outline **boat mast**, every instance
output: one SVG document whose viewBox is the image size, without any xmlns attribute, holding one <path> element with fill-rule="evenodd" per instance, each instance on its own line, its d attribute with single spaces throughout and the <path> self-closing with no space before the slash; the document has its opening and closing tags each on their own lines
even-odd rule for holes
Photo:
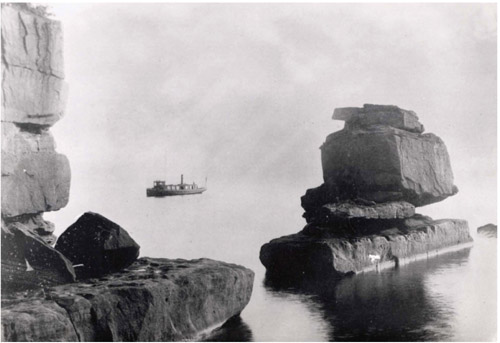
<svg viewBox="0 0 500 343">
<path fill-rule="evenodd" d="M 181 184 L 183 184 L 183 174 L 181 174 Z"/>
</svg>

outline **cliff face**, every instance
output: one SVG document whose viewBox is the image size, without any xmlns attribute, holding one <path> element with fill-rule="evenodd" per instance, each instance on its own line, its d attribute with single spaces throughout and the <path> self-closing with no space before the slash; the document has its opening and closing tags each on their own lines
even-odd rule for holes
<svg viewBox="0 0 500 343">
<path fill-rule="evenodd" d="M 48 243 L 53 245 L 55 238 L 52 233 L 54 229 L 53 225 L 43 219 L 43 212 L 57 210 L 65 206 L 69 200 L 70 170 L 68 159 L 55 151 L 55 143 L 49 129 L 63 116 L 67 93 L 67 85 L 64 80 L 63 45 L 61 23 L 28 12 L 18 5 L 3 5 L 2 10 L 2 108 L 2 201 L 2 226 L 7 226 L 13 223 L 20 224 L 28 231 L 38 236 Z"/>
</svg>

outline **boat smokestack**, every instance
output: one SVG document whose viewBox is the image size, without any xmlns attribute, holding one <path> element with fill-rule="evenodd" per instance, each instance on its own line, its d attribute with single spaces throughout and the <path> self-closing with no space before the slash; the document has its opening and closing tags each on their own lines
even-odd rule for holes
<svg viewBox="0 0 500 343">
<path fill-rule="evenodd" d="M 183 174 L 181 174 L 181 184 L 183 184 Z"/>
</svg>

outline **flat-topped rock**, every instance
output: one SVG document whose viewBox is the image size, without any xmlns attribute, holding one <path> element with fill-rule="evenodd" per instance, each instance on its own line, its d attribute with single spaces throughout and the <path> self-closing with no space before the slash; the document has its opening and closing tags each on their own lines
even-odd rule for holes
<svg viewBox="0 0 500 343">
<path fill-rule="evenodd" d="M 423 126 L 419 121 L 415 112 L 401 109 L 399 107 L 391 105 L 376 105 L 366 104 L 361 108 L 352 107 L 340 108 L 336 108 L 332 118 L 338 120 L 342 120 L 346 122 L 346 129 L 355 129 L 362 128 L 373 125 L 385 125 L 404 130 L 417 133 L 421 133 L 425 130 Z"/>
<path fill-rule="evenodd" d="M 357 203 L 353 201 L 342 201 L 344 202 L 326 204 L 316 211 L 312 213 L 306 213 L 305 216 L 308 222 L 321 223 L 327 223 L 358 218 L 367 219 L 400 219 L 410 217 L 415 214 L 415 208 L 412 204 L 402 201 L 398 201 L 383 203 L 378 203 L 373 202 L 370 204 L 369 202 Z"/>
<path fill-rule="evenodd" d="M 472 242 L 467 222 L 463 220 L 449 219 L 438 220 L 434 221 L 417 217 L 416 220 L 407 219 L 404 226 L 387 227 L 383 230 L 369 234 L 346 236 L 342 233 L 338 233 L 332 228 L 318 228 L 318 230 L 309 230 L 275 239 L 262 246 L 260 253 L 260 260 L 266 268 L 269 275 L 274 276 L 322 278 L 328 276 L 338 276 L 369 271 L 398 265 L 415 259 L 424 258 L 443 251 L 463 248 Z"/>
<path fill-rule="evenodd" d="M 21 294 L 2 299 L 2 332 L 4 341 L 46 341 L 53 340 L 84 341 L 166 341 L 199 340 L 202 334 L 214 329 L 241 312 L 249 302 L 253 287 L 254 273 L 250 270 L 241 266 L 206 259 L 190 260 L 177 260 L 141 258 L 126 270 L 100 279 L 91 279 L 84 283 L 77 283 L 54 287 L 46 291 L 44 295 L 40 293 L 29 296 Z M 47 313 L 53 317 L 55 322 L 48 325 Z"/>
</svg>

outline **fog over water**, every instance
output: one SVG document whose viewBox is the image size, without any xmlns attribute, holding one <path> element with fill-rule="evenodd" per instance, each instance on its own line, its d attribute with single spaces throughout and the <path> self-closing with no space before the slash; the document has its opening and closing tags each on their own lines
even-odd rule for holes
<svg viewBox="0 0 500 343">
<path fill-rule="evenodd" d="M 497 87 L 496 4 L 157 4 L 53 4 L 51 10 L 64 25 L 65 69 L 70 91 L 65 117 L 52 128 L 60 152 L 68 156 L 73 174 L 68 207 L 44 216 L 57 224 L 57 236 L 84 211 L 96 211 L 125 227 L 141 246 L 141 255 L 190 258 L 207 257 L 246 265 L 257 272 L 254 295 L 242 318 L 256 340 L 313 340 L 348 339 L 349 326 L 338 327 L 344 302 L 350 301 L 345 289 L 358 288 L 361 303 L 377 298 L 362 287 L 374 280 L 347 281 L 336 288 L 341 306 L 334 310 L 327 306 L 331 297 L 320 292 L 300 293 L 264 283 L 264 269 L 258 260 L 259 247 L 274 237 L 297 232 L 305 225 L 299 199 L 307 189 L 323 183 L 319 147 L 329 133 L 342 129 L 344 122 L 331 120 L 334 107 L 361 106 L 365 103 L 390 104 L 415 111 L 428 132 L 438 135 L 446 143 L 459 193 L 439 203 L 416 209 L 435 218 L 460 218 L 468 220 L 474 238 L 477 226 L 496 222 Z M 424 264 L 379 278 L 379 289 L 393 289 L 397 300 L 407 281 L 414 286 L 415 306 L 428 306 L 408 339 L 453 340 L 493 339 L 496 333 L 496 286 L 495 266 L 482 267 L 495 251 L 491 246 L 476 242 L 471 252 L 445 258 L 442 264 Z M 146 198 L 146 190 L 156 178 L 178 184 L 182 172 L 186 181 L 202 184 L 208 176 L 208 191 L 200 196 L 158 199 Z M 482 334 L 475 337 L 482 320 L 475 317 L 482 310 L 487 314 Z M 353 338 L 378 337 L 368 327 Z M 458 289 L 451 287 L 461 276 L 471 279 Z M 366 320 L 352 316 L 354 326 Z M 461 302 L 461 291 L 471 300 Z M 382 292 L 379 299 L 391 299 Z M 272 326 L 269 320 L 280 317 Z M 481 295 L 473 291 L 483 287 Z"/>
</svg>

